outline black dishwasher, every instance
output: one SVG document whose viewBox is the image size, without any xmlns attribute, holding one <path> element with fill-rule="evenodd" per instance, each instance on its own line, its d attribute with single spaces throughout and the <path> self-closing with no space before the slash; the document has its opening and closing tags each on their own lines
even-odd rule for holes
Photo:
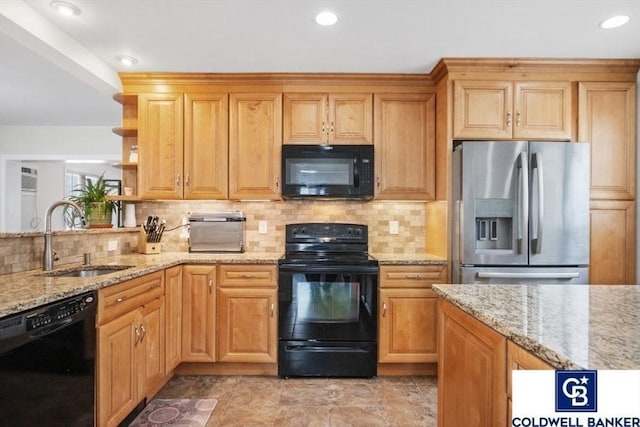
<svg viewBox="0 0 640 427">
<path fill-rule="evenodd" d="M 94 291 L 62 300 L 0 319 L 0 423 L 9 426 L 43 426 L 88 427 L 94 425 L 95 330 L 96 296 Z"/>
</svg>

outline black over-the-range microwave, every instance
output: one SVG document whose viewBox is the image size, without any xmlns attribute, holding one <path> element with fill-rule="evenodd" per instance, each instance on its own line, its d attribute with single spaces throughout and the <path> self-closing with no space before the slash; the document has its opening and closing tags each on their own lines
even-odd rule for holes
<svg viewBox="0 0 640 427">
<path fill-rule="evenodd" d="M 282 146 L 282 197 L 286 199 L 305 198 L 328 198 L 371 200 L 374 195 L 374 145 L 303 145 L 291 144 Z"/>
</svg>

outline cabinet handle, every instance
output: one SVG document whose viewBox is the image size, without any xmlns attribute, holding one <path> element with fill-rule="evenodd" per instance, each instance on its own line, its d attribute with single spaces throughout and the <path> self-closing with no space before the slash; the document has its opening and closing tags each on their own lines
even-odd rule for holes
<svg viewBox="0 0 640 427">
<path fill-rule="evenodd" d="M 332 120 L 330 127 L 330 132 L 333 136 L 334 132 L 334 123 Z"/>
<path fill-rule="evenodd" d="M 325 130 L 325 123 L 323 119 L 321 127 L 321 134 L 324 135 L 326 131 Z"/>
<path fill-rule="evenodd" d="M 404 278 L 411 280 L 420 280 L 424 278 L 424 277 L 419 274 L 415 274 L 411 275 L 412 274 L 408 274 L 404 276 L 406 277 Z"/>
<path fill-rule="evenodd" d="M 511 112 L 507 112 L 507 121 L 506 123 L 507 127 L 511 127 L 512 123 L 512 114 Z"/>
<path fill-rule="evenodd" d="M 244 274 L 240 276 L 241 278 L 248 279 L 252 279 L 257 277 L 256 275 L 252 274 Z"/>
<path fill-rule="evenodd" d="M 521 121 L 521 114 L 518 110 L 516 113 L 516 127 L 520 127 Z"/>
<path fill-rule="evenodd" d="M 137 346 L 140 341 L 140 339 L 141 335 L 138 327 L 136 325 L 135 330 L 135 346 Z"/>
<path fill-rule="evenodd" d="M 214 280 L 210 279 L 208 284 L 209 290 L 210 295 L 212 293 L 213 285 L 213 281 Z"/>
<path fill-rule="evenodd" d="M 275 180 L 275 188 L 278 189 L 280 188 L 279 178 L 280 177 L 276 175 Z"/>
<path fill-rule="evenodd" d="M 271 317 L 274 317 L 274 307 L 275 309 L 273 302 L 270 307 Z"/>
<path fill-rule="evenodd" d="M 148 288 L 148 290 L 153 290 L 151 289 L 159 288 L 160 286 L 160 284 L 152 284 L 154 285 L 150 285 Z"/>
<path fill-rule="evenodd" d="M 378 189 L 380 188 L 381 184 L 381 180 L 380 176 L 377 176 L 376 179 L 376 185 Z"/>
<path fill-rule="evenodd" d="M 190 174 L 187 174 L 185 178 L 185 186 L 188 187 L 190 186 Z"/>
<path fill-rule="evenodd" d="M 146 335 L 146 329 L 142 323 L 140 326 L 141 333 L 140 342 L 141 344 Z"/>
<path fill-rule="evenodd" d="M 116 298 L 115 303 L 116 304 L 120 303 L 126 300 L 127 298 L 126 294 L 125 296 L 123 296 Z"/>
<path fill-rule="evenodd" d="M 178 173 L 176 177 L 176 186 L 179 187 L 180 187 L 180 173 Z"/>
<path fill-rule="evenodd" d="M 383 303 L 383 311 L 382 316 L 385 317 L 386 317 L 387 304 L 385 303 Z"/>
</svg>

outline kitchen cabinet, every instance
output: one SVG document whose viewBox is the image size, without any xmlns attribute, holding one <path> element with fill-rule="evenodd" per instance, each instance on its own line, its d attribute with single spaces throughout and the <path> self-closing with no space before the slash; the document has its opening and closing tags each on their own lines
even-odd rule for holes
<svg viewBox="0 0 640 427">
<path fill-rule="evenodd" d="M 374 94 L 374 131 L 376 186 L 376 199 L 434 200 L 435 196 L 435 94 Z"/>
<path fill-rule="evenodd" d="M 216 266 L 206 265 L 184 265 L 183 269 L 182 322 L 182 362 L 216 362 Z"/>
<path fill-rule="evenodd" d="M 453 139 L 522 139 L 571 140 L 573 135 L 572 88 L 570 81 L 544 81 L 538 82 L 530 81 L 456 80 L 453 84 L 453 109 Z"/>
<path fill-rule="evenodd" d="M 164 353 L 164 279 L 163 272 L 157 272 L 102 289 L 98 292 L 97 335 L 97 372 L 96 376 L 97 416 L 97 424 L 101 426 L 116 426 L 146 397 L 150 397 L 158 391 L 166 381 Z"/>
<path fill-rule="evenodd" d="M 636 284 L 636 248 L 635 244 L 636 226 L 636 216 L 635 201 L 591 200 L 590 205 L 590 267 L 589 271 L 590 283 L 595 284 Z"/>
<path fill-rule="evenodd" d="M 280 200 L 280 176 L 282 133 L 282 93 L 231 93 L 229 104 L 229 198 L 236 200 Z"/>
<path fill-rule="evenodd" d="M 218 310 L 218 361 L 223 362 L 277 363 L 277 265 L 250 265 L 232 264 L 234 265 L 219 265 Z"/>
<path fill-rule="evenodd" d="M 182 275 L 183 266 L 175 266 L 165 270 L 165 312 L 166 316 L 165 335 L 166 348 L 165 353 L 166 371 L 169 375 L 178 365 L 181 361 L 182 353 Z"/>
<path fill-rule="evenodd" d="M 285 93 L 283 103 L 283 120 L 284 136 L 283 143 L 288 144 L 372 144 L 373 125 L 372 94 L 361 94 L 291 93 Z"/>
<path fill-rule="evenodd" d="M 578 84 L 579 100 L 579 111 L 578 115 L 579 127 L 578 140 L 591 143 L 591 199 L 608 200 L 634 200 L 636 195 L 636 84 L 629 82 L 582 82 Z"/>
<path fill-rule="evenodd" d="M 228 102 L 227 94 L 142 93 L 138 97 L 138 127 L 140 190 L 140 197 L 144 199 L 223 199 L 227 198 Z"/>
<path fill-rule="evenodd" d="M 437 362 L 437 297 L 431 287 L 434 283 L 447 283 L 447 271 L 446 266 L 440 265 L 382 265 L 380 269 L 379 334 L 379 363 L 432 363 Z"/>
<path fill-rule="evenodd" d="M 137 119 L 138 105 L 138 98 L 137 94 L 128 94 L 118 93 L 113 96 L 113 99 L 122 105 L 122 122 L 120 127 L 113 128 L 113 132 L 122 137 L 122 161 L 115 166 L 122 168 L 122 187 L 132 187 L 133 191 L 133 196 L 119 196 L 118 198 L 122 200 L 133 200 L 137 199 L 137 162 L 130 162 L 130 153 L 133 147 L 137 148 L 138 140 L 138 123 Z"/>
<path fill-rule="evenodd" d="M 479 426 L 492 426 L 497 427 L 506 426 L 507 408 L 506 338 L 484 324 L 443 299 L 439 299 L 438 305 L 439 313 L 438 406 L 438 427 Z"/>
<path fill-rule="evenodd" d="M 507 342 L 507 359 L 506 363 L 507 377 L 507 413 L 506 424 L 511 426 L 512 406 L 512 372 L 515 370 L 553 370 L 554 368 L 546 362 L 531 353 L 525 349 L 509 340 Z"/>
</svg>

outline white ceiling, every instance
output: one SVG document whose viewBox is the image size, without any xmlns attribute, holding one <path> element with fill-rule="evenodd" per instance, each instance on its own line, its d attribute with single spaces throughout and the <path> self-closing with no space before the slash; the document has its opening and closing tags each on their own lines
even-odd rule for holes
<svg viewBox="0 0 640 427">
<path fill-rule="evenodd" d="M 323 72 L 428 73 L 441 57 L 555 57 L 578 58 L 640 58 L 640 0 L 70 0 L 83 11 L 78 17 L 68 18 L 57 15 L 49 6 L 50 0 L 0 0 L 0 125 L 119 125 L 121 107 L 110 98 L 120 89 L 116 71 L 211 72 Z M 627 14 L 632 18 L 626 26 L 606 31 L 598 27 L 599 22 L 614 14 Z M 319 27 L 313 17 L 324 9 L 333 9 L 340 17 L 334 27 Z M 114 60 L 117 54 L 129 54 L 139 59 L 138 65 L 127 69 Z"/>
</svg>

